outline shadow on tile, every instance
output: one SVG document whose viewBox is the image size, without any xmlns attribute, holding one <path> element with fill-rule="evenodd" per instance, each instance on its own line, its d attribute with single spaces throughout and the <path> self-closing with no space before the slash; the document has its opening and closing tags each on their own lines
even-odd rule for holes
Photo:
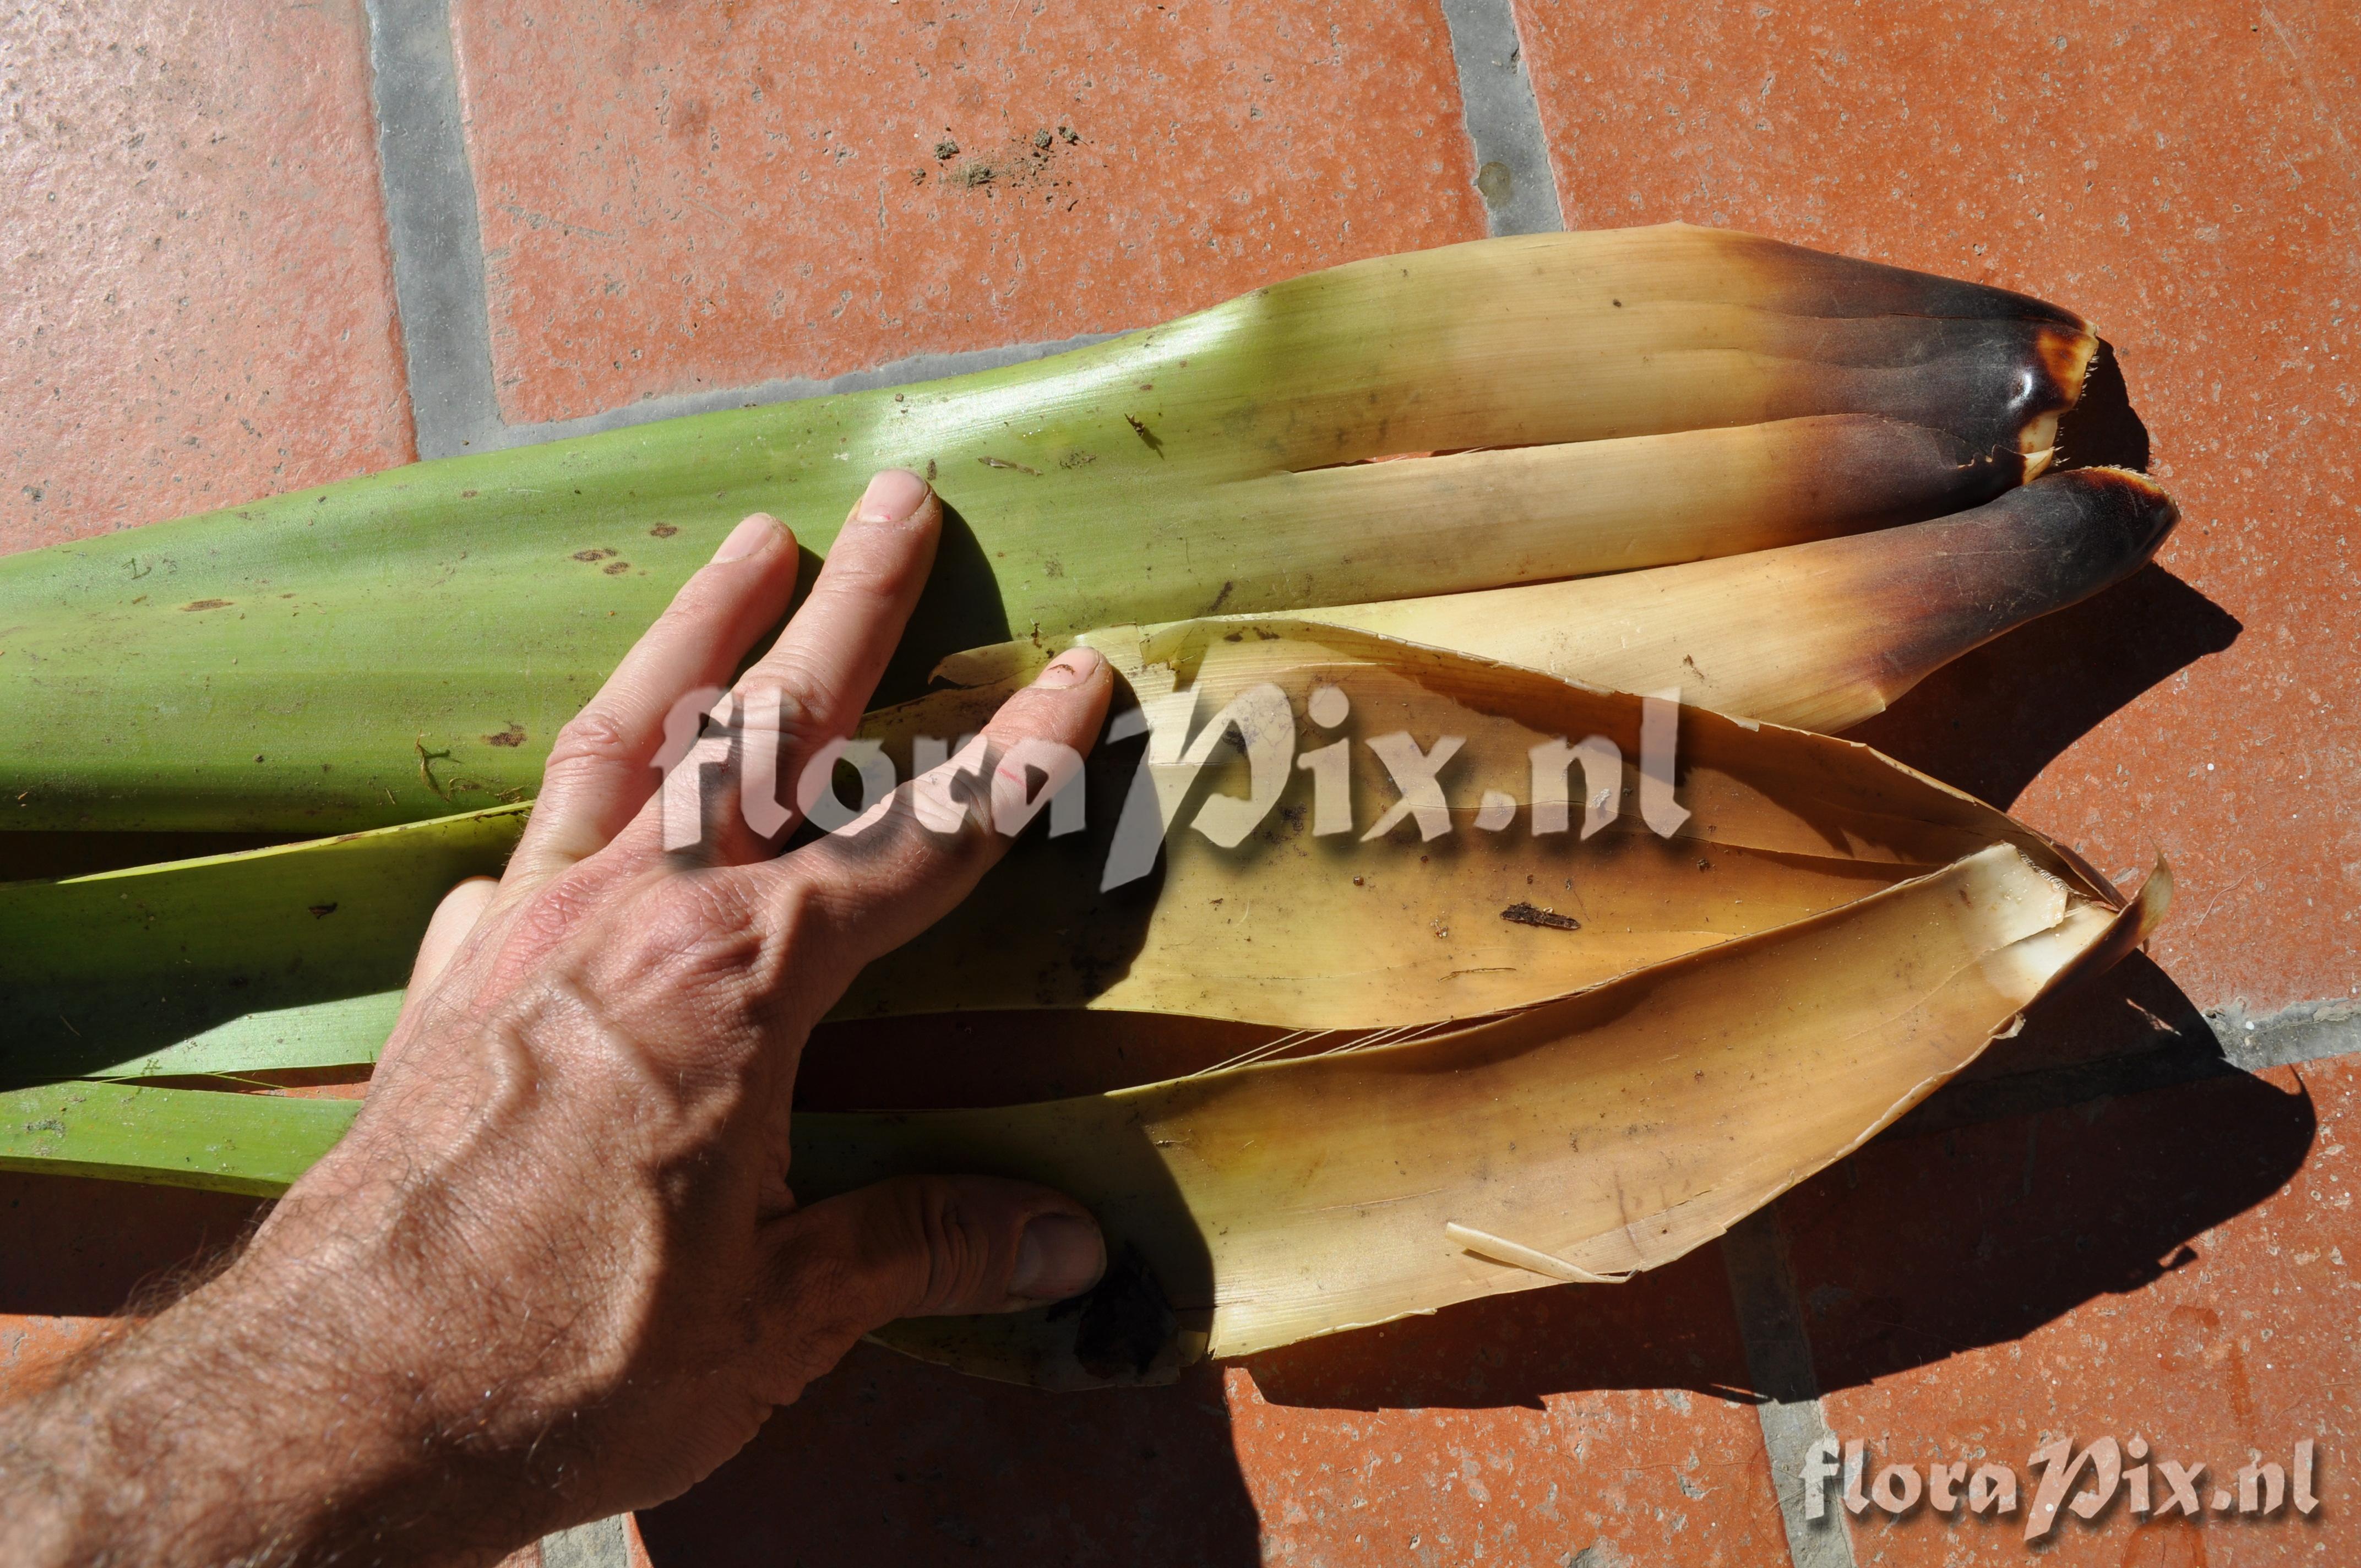
<svg viewBox="0 0 2361 1568">
<path fill-rule="evenodd" d="M 188 1190 L 40 1174 L 0 1171 L 0 1313 L 43 1316 L 103 1317 L 170 1297 L 177 1283 L 195 1277 L 204 1259 L 240 1241 L 266 1206 L 260 1200 Z"/>
<path fill-rule="evenodd" d="M 2209 1023 L 2169 975 L 2143 953 L 2135 952 L 2108 971 L 2035 1005 L 2016 1036 L 1995 1042 L 1957 1079 L 1897 1124 L 1885 1137 L 1903 1138 L 2198 1080 L 2236 1076 Z"/>
<path fill-rule="evenodd" d="M 1246 1359 L 1261 1396 L 1270 1404 L 1356 1409 L 1541 1407 L 1546 1395 L 1608 1389 L 1683 1389 L 1739 1403 L 1755 1404 L 1719 1249 L 1709 1245 L 1618 1287 L 1552 1286 L 1461 1304 L 1433 1314 L 1312 1341 Z"/>
<path fill-rule="evenodd" d="M 2153 563 L 2110 589 L 2017 630 L 1960 658 L 1929 676 L 1883 713 L 1847 731 L 1844 738 L 1864 743 L 2004 809 L 2047 765 L 2080 738 L 2145 692 L 2196 661 L 2227 649 L 2244 629 L 2239 621 L 2191 586 Z"/>
<path fill-rule="evenodd" d="M 2224 1060 L 2206 1023 L 2158 969 L 2137 957 L 2083 990 L 2040 1007 L 2018 1038 L 1996 1046 L 1982 1074 L 1953 1084 L 1861 1152 L 1802 1185 L 1779 1204 L 1823 1391 L 1845 1387 L 1971 1349 L 2016 1340 L 2100 1296 L 2128 1294 L 2195 1260 L 2205 1233 L 2274 1194 L 2303 1166 L 2318 1124 L 2311 1097 L 2240 1071 Z"/>
<path fill-rule="evenodd" d="M 733 1568 L 791 1563 L 1109 1562 L 1150 1568 L 1240 1568 L 1261 1562 L 1258 1519 L 1237 1466 L 1218 1369 L 1199 1365 L 1173 1387 L 1059 1396 L 962 1376 L 864 1344 L 793 1407 L 775 1412 L 755 1441 L 708 1480 L 668 1505 L 639 1515 L 642 1534 L 655 1567 Z"/>
</svg>

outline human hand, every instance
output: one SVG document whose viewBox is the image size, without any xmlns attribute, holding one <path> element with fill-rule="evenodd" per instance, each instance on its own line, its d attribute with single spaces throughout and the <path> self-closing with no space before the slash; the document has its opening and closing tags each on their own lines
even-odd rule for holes
<svg viewBox="0 0 2361 1568">
<path fill-rule="evenodd" d="M 736 758 L 707 792 L 706 831 L 696 851 L 665 850 L 655 762 L 670 712 L 688 694 L 721 685 L 792 598 L 798 553 L 785 529 L 760 515 L 742 523 L 556 741 L 531 823 L 503 879 L 463 885 L 436 913 L 403 1012 L 350 1134 L 290 1192 L 224 1274 L 0 1420 L 0 1458 L 49 1506 L 16 1513 L 11 1562 L 310 1562 L 490 1561 L 555 1528 L 664 1500 L 711 1471 L 867 1332 L 896 1317 L 1015 1310 L 1079 1294 L 1102 1272 L 1104 1249 L 1090 1216 L 1059 1193 L 995 1178 L 908 1178 L 799 1207 L 792 1194 L 788 1111 L 801 1043 L 862 965 L 919 932 L 963 898 L 1005 845 L 973 812 L 955 835 L 919 825 L 906 782 L 882 823 L 786 851 L 737 817 Z M 851 731 L 916 601 L 934 555 L 941 509 L 916 476 L 891 470 L 873 481 L 793 620 L 732 690 L 781 696 L 778 779 L 795 781 L 814 751 Z M 1006 750 L 1031 737 L 1086 751 L 1104 721 L 1112 678 L 1095 653 L 1076 650 L 1006 704 L 987 729 L 986 789 Z"/>
</svg>

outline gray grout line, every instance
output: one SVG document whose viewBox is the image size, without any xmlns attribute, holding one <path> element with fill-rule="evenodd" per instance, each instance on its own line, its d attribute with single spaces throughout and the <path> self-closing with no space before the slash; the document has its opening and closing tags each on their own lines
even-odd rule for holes
<svg viewBox="0 0 2361 1568">
<path fill-rule="evenodd" d="M 542 1568 L 630 1568 L 631 1555 L 627 1527 L 621 1515 L 547 1535 L 540 1542 Z"/>
<path fill-rule="evenodd" d="M 1086 334 L 1064 340 L 1002 345 L 954 353 L 923 353 L 826 379 L 797 378 L 774 379 L 749 387 L 711 389 L 650 399 L 574 419 L 499 427 L 469 450 L 532 444 L 719 410 L 750 407 L 845 392 L 893 387 L 1027 362 L 1109 340 L 1119 334 Z"/>
<path fill-rule="evenodd" d="M 2151 1049 L 1952 1084 L 1903 1118 L 1884 1136 L 1906 1137 L 2236 1074 L 2361 1053 L 2361 1000 L 2347 998 L 2299 1003 L 2271 1014 L 2251 1016 L 2238 1004 L 2204 1013 L 2207 1034 L 2162 1033 Z"/>
<path fill-rule="evenodd" d="M 1489 234 L 1499 236 L 1561 231 L 1565 224 L 1534 93 L 1523 60 L 1511 0 L 1441 0 L 1460 84 L 1466 122 L 1478 165 L 1477 185 L 1488 207 Z"/>
<path fill-rule="evenodd" d="M 417 449 L 422 459 L 480 449 L 501 430 L 490 361 L 488 299 L 475 188 L 464 142 L 447 0 L 368 0 L 374 95 L 379 126 L 379 164 Z"/>
<path fill-rule="evenodd" d="M 1854 1559 L 1842 1506 L 1832 1497 L 1820 1520 L 1808 1520 L 1804 1515 L 1801 1475 L 1806 1453 L 1813 1444 L 1833 1437 L 1821 1403 L 1798 1293 L 1774 1208 L 1763 1208 L 1738 1223 L 1722 1237 L 1721 1247 L 1752 1382 L 1766 1400 L 1756 1409 L 1794 1568 L 1854 1568 Z"/>
<path fill-rule="evenodd" d="M 368 0 L 381 174 L 418 454 L 423 459 L 537 444 L 703 412 L 919 381 L 1024 362 L 1105 340 L 1107 334 L 948 354 L 923 354 L 826 379 L 795 378 L 652 399 L 573 419 L 512 426 L 501 421 L 490 358 L 489 307 L 475 187 L 465 145 L 447 0 Z M 1445 17 L 1492 235 L 1555 231 L 1564 226 L 1535 99 L 1522 63 L 1511 0 L 1444 0 Z"/>
<path fill-rule="evenodd" d="M 1090 334 L 1059 341 L 1002 345 L 958 353 L 926 353 L 829 378 L 795 378 L 651 399 L 570 420 L 512 425 L 501 420 L 490 358 L 489 300 L 475 187 L 465 145 L 447 0 L 368 0 L 382 184 L 417 447 L 422 459 L 538 444 L 703 412 L 909 383 L 1026 362 L 1106 340 L 1116 334 Z"/>
<path fill-rule="evenodd" d="M 2254 1073 L 2271 1067 L 2291 1066 L 2325 1058 L 2361 1052 L 2361 999 L 2351 997 L 2297 1003 L 2270 1014 L 2250 1016 L 2241 1003 L 2210 1010 L 2204 1014 L 2232 1064 Z"/>
</svg>

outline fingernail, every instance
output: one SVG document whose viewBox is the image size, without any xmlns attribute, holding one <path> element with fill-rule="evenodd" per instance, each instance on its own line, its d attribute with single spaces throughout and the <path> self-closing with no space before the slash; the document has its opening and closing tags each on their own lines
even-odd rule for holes
<svg viewBox="0 0 2361 1568">
<path fill-rule="evenodd" d="M 776 521 L 766 514 L 758 513 L 746 518 L 731 531 L 712 557 L 714 564 L 724 564 L 742 559 L 761 552 L 781 530 Z"/>
<path fill-rule="evenodd" d="M 1007 1287 L 1012 1298 L 1043 1303 L 1065 1300 L 1092 1288 L 1104 1273 L 1105 1255 L 1102 1237 L 1094 1223 L 1072 1215 L 1054 1212 L 1038 1215 L 1028 1223 L 1021 1235 L 1016 1263 Z"/>
<path fill-rule="evenodd" d="M 1037 680 L 1037 685 L 1053 689 L 1071 688 L 1091 677 L 1104 661 L 1096 651 L 1084 647 L 1068 651 L 1046 667 Z"/>
<path fill-rule="evenodd" d="M 927 484 L 918 475 L 904 469 L 886 469 L 874 475 L 854 510 L 852 521 L 863 522 L 899 522 L 911 518 L 928 492 Z"/>
</svg>

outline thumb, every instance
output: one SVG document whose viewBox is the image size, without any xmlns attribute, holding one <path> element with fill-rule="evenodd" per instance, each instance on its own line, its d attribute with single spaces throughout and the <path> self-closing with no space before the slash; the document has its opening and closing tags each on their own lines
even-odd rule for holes
<svg viewBox="0 0 2361 1568">
<path fill-rule="evenodd" d="M 1070 1197 L 1027 1183 L 987 1177 L 910 1177 L 895 1179 L 813 1203 L 766 1224 L 774 1320 L 783 1332 L 789 1363 L 807 1379 L 828 1368 L 860 1337 L 896 1319 L 1019 1310 L 1061 1301 L 1093 1288 L 1105 1270 L 1105 1248 L 1097 1223 Z"/>
<path fill-rule="evenodd" d="M 433 987 L 492 902 L 500 884 L 495 879 L 481 876 L 466 879 L 452 888 L 438 904 L 422 938 L 403 1001 L 406 1008 Z"/>
</svg>

